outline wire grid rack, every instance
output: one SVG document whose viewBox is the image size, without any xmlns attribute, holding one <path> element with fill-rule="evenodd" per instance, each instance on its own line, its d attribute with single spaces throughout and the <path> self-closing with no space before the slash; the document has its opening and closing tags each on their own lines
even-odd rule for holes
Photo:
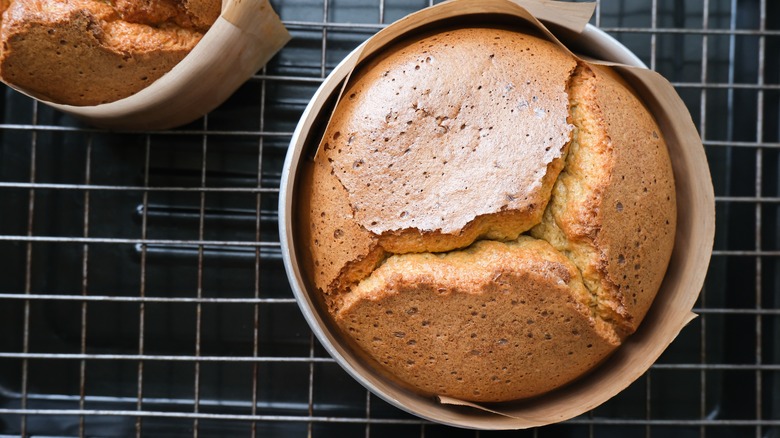
<svg viewBox="0 0 780 438">
<path fill-rule="evenodd" d="M 5 88 L 0 107 L 0 359 L 0 436 L 494 436 L 502 433 L 461 430 L 427 423 L 376 398 L 348 377 L 318 344 L 298 311 L 281 264 L 276 208 L 282 161 L 296 121 L 323 78 L 354 47 L 386 24 L 431 3 L 426 0 L 278 0 L 274 5 L 295 38 L 223 106 L 197 122 L 165 132 L 127 133 L 98 131 Z M 779 189 L 780 5 L 773 0 L 600 0 L 593 20 L 672 81 L 688 106 L 704 140 L 714 180 L 719 228 L 708 280 L 695 309 L 701 316 L 690 324 L 651 370 L 618 396 L 593 411 L 565 423 L 511 434 L 515 436 L 715 436 L 780 436 L 780 288 Z"/>
</svg>

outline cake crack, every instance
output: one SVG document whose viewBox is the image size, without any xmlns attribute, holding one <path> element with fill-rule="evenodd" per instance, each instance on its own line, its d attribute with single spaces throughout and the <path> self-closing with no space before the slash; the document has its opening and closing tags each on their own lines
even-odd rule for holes
<svg viewBox="0 0 780 438">
<path fill-rule="evenodd" d="M 560 160 L 564 163 L 556 175 L 553 190 L 547 200 L 543 215 L 529 227 L 517 230 L 517 235 L 505 239 L 489 238 L 482 235 L 470 240 L 467 244 L 441 251 L 409 251 L 401 252 L 393 251 L 393 242 L 401 235 L 408 239 L 412 236 L 424 237 L 425 231 L 412 228 L 378 235 L 364 228 L 366 232 L 372 234 L 377 241 L 376 246 L 367 257 L 355 260 L 344 268 L 343 272 L 351 272 L 353 278 L 345 281 L 341 275 L 332 286 L 332 290 L 340 290 L 332 303 L 332 310 L 337 311 L 341 307 L 346 294 L 350 294 L 355 287 L 368 278 L 390 258 L 417 253 L 430 253 L 442 256 L 451 253 L 465 250 L 483 241 L 510 243 L 522 235 L 547 242 L 559 253 L 573 264 L 580 276 L 572 281 L 580 281 L 589 294 L 588 300 L 577 297 L 580 302 L 589 309 L 591 317 L 609 325 L 615 331 L 605 334 L 609 337 L 623 338 L 626 333 L 622 329 L 626 315 L 621 315 L 622 305 L 620 301 L 606 291 L 598 283 L 609 279 L 602 273 L 598 278 L 593 278 L 583 257 L 573 256 L 575 252 L 588 252 L 583 246 L 569 240 L 560 228 L 553 209 L 557 199 L 555 186 L 562 184 L 561 180 L 571 176 L 569 166 L 582 146 L 580 133 L 583 128 L 577 109 L 580 83 L 588 76 L 593 74 L 585 64 L 579 64 L 570 74 L 566 87 L 566 91 L 569 98 L 569 122 L 574 126 L 569 143 L 563 148 Z M 597 236 L 599 229 L 592 229 L 587 232 Z M 342 188 L 347 190 L 342 181 L 337 177 Z M 364 275 L 354 276 L 356 270 Z M 356 208 L 350 204 L 354 214 Z M 500 215 L 502 213 L 495 213 L 490 216 Z"/>
</svg>

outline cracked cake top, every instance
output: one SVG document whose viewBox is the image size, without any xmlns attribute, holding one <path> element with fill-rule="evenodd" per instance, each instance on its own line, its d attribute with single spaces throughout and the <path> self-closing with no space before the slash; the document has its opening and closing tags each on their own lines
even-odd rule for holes
<svg viewBox="0 0 780 438">
<path fill-rule="evenodd" d="M 673 246 L 676 215 L 673 175 L 665 143 L 653 118 L 625 83 L 611 71 L 579 61 L 553 43 L 511 30 L 483 27 L 445 30 L 404 40 L 375 56 L 355 71 L 328 125 L 304 186 L 311 188 L 302 205 L 311 254 L 308 270 L 330 313 L 347 338 L 382 370 L 399 382 L 425 394 L 440 394 L 472 401 L 503 401 L 536 396 L 564 385 L 596 366 L 638 327 L 660 286 Z"/>
<path fill-rule="evenodd" d="M 513 210 L 533 215 L 543 211 L 549 196 L 550 184 L 543 184 L 549 165 L 562 156 L 571 136 L 572 127 L 568 121 L 567 81 L 577 63 L 552 43 L 513 32 L 493 32 L 491 41 L 475 37 L 480 29 L 463 29 L 425 37 L 392 50 L 360 70 L 344 94 L 345 103 L 335 115 L 323 146 L 334 170 L 347 192 L 358 224 L 377 235 L 407 229 L 455 235 L 479 216 Z M 518 51 L 524 52 L 522 57 L 513 54 Z"/>
</svg>

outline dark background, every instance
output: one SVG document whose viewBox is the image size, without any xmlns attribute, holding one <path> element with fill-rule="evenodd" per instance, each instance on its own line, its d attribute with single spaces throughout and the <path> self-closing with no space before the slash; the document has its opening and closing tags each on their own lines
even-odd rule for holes
<svg viewBox="0 0 780 438">
<path fill-rule="evenodd" d="M 277 222 L 278 187 L 284 155 L 299 116 L 324 77 L 345 55 L 383 25 L 430 4 L 422 0 L 279 0 L 272 2 L 295 38 L 227 102 L 203 119 L 171 132 L 130 133 L 99 131 L 3 87 L 0 100 L 0 435 L 87 436 L 403 436 L 680 437 L 780 436 L 780 373 L 779 208 L 780 6 L 775 0 L 601 0 L 594 20 L 672 82 L 685 101 L 704 140 L 715 187 L 718 227 L 709 276 L 695 310 L 699 314 L 645 376 L 603 406 L 565 423 L 524 432 L 475 432 L 429 424 L 394 408 L 370 394 L 341 370 L 314 339 L 293 298 L 281 263 Z"/>
</svg>

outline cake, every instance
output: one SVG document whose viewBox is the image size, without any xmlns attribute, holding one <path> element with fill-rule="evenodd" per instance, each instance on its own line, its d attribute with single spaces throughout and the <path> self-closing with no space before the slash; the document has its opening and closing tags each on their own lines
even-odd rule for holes
<svg viewBox="0 0 780 438">
<path fill-rule="evenodd" d="M 115 101 L 129 96 L 141 90 L 169 71 L 190 52 L 221 13 L 221 0 L 157 0 L 145 1 L 117 0 L 109 2 L 98 0 L 12 0 L 3 2 L 2 22 L 0 26 L 0 76 L 3 81 L 36 97 L 57 103 L 75 105 L 95 105 Z"/>
<path fill-rule="evenodd" d="M 379 370 L 417 392 L 479 402 L 499 402 L 534 397 L 561 387 L 592 370 L 636 331 L 661 285 L 675 240 L 676 208 L 674 178 L 666 145 L 654 118 L 627 84 L 612 70 L 580 61 L 555 44 L 535 36 L 503 28 L 471 27 L 436 31 L 397 42 L 363 64 L 353 74 L 333 112 L 310 168 L 304 206 L 310 260 L 307 271 L 324 308 L 349 343 Z"/>
</svg>

